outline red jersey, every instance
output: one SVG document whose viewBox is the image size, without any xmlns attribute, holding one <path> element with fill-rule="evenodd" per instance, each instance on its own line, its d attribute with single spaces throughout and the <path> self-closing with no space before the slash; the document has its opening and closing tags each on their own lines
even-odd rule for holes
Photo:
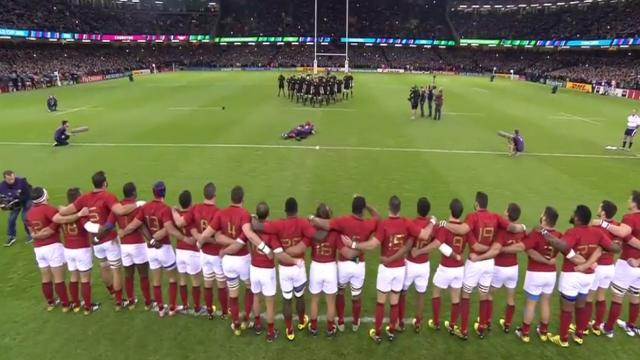
<svg viewBox="0 0 640 360">
<path fill-rule="evenodd" d="M 311 238 L 316 234 L 316 229 L 312 226 L 308 220 L 295 216 L 289 216 L 287 218 L 264 223 L 264 232 L 270 234 L 276 235 L 285 250 L 296 245 L 302 241 L 307 247 L 311 247 Z M 302 254 L 296 258 L 304 259 L 304 254 Z M 289 264 L 279 264 L 282 266 L 296 266 Z"/>
<path fill-rule="evenodd" d="M 330 231 L 327 236 L 325 240 L 321 242 L 317 242 L 313 244 L 312 249 L 311 255 L 312 261 L 319 263 L 330 263 L 336 261 L 336 254 L 339 243 L 342 243 L 339 232 L 334 231 Z"/>
<path fill-rule="evenodd" d="M 31 233 L 36 233 L 45 228 L 50 227 L 54 232 L 52 235 L 45 239 L 33 240 L 33 247 L 40 247 L 52 244 L 60 241 L 59 225 L 53 222 L 53 218 L 58 212 L 56 208 L 48 204 L 41 204 L 34 204 L 27 213 L 26 218 L 27 225 Z"/>
<path fill-rule="evenodd" d="M 422 230 L 419 227 L 409 220 L 405 218 L 397 216 L 391 216 L 379 222 L 374 236 L 381 242 L 381 257 L 390 257 L 397 253 L 411 238 L 417 238 Z M 385 267 L 392 268 L 405 266 L 405 259 L 404 257 L 384 265 Z"/>
<path fill-rule="evenodd" d="M 110 214 L 107 222 L 113 224 L 117 224 L 120 229 L 125 229 L 127 225 L 133 221 L 137 216 L 140 209 L 136 207 L 136 209 L 127 215 L 119 216 L 112 212 Z M 121 238 L 120 240 L 121 244 L 144 244 L 145 242 L 142 234 L 139 229 Z M 123 205 L 133 204 L 137 201 L 135 199 L 125 198 L 119 202 Z"/>
<path fill-rule="evenodd" d="M 89 208 L 89 221 L 102 225 L 107 223 L 112 208 L 117 202 L 117 198 L 111 193 L 103 189 L 98 189 L 84 194 L 77 198 L 73 203 L 74 207 L 79 210 L 85 207 Z M 115 230 L 111 230 L 103 235 L 99 242 L 100 244 L 112 240 L 118 236 Z"/>
<path fill-rule="evenodd" d="M 165 204 L 163 200 L 159 199 L 155 199 L 138 208 L 141 210 L 137 213 L 136 217 L 139 221 L 143 221 L 152 235 L 164 228 L 164 224 L 172 220 L 171 210 L 169 206 Z M 160 239 L 154 239 L 166 245 L 171 245 L 170 238 L 168 235 Z"/>
<path fill-rule="evenodd" d="M 468 225 L 479 243 L 490 247 L 496 238 L 497 230 L 502 229 L 506 230 L 510 222 L 502 216 L 484 209 L 480 209 L 475 212 L 468 214 L 464 222 Z M 471 250 L 473 253 L 482 254 Z"/>
<path fill-rule="evenodd" d="M 273 258 L 270 258 L 261 251 L 256 247 L 252 245 L 251 248 L 251 265 L 255 267 L 264 268 L 275 268 L 275 263 Z M 282 246 L 279 241 L 277 236 L 270 234 L 262 233 L 264 234 L 258 234 L 262 240 L 274 253 L 283 251 Z"/>
<path fill-rule="evenodd" d="M 599 258 L 597 264 L 600 265 L 614 265 L 614 255 L 616 254 L 610 252 L 603 249 L 602 254 Z M 614 236 L 609 232 L 605 229 L 599 226 L 594 226 L 606 236 L 612 239 L 613 243 L 615 243 L 622 246 L 623 240 Z M 619 225 L 620 223 L 614 220 L 609 222 L 614 225 Z"/>
<path fill-rule="evenodd" d="M 203 233 L 206 229 L 212 222 L 216 214 L 220 209 L 214 204 L 201 203 L 194 205 L 191 209 L 191 215 L 196 229 L 199 233 Z M 202 246 L 201 251 L 206 254 L 214 256 L 218 256 L 221 248 L 221 246 L 217 244 L 213 243 L 204 243 Z"/>
<path fill-rule="evenodd" d="M 89 237 L 89 233 L 84 229 L 84 225 L 89 220 L 86 218 L 79 218 L 76 222 L 72 223 L 62 224 L 61 227 L 63 234 L 64 240 L 64 244 L 65 248 L 70 249 L 74 249 L 87 248 L 91 247 Z"/>
<path fill-rule="evenodd" d="M 221 209 L 217 212 L 209 226 L 216 231 L 221 231 L 226 236 L 232 239 L 236 239 L 240 238 L 246 240 L 242 229 L 243 225 L 251 223 L 251 216 L 247 210 L 237 205 L 232 205 L 226 208 Z M 248 248 L 246 245 L 233 255 L 226 255 L 229 256 L 244 256 L 249 254 Z"/>
<path fill-rule="evenodd" d="M 548 244 L 546 240 L 539 230 L 537 230 L 532 232 L 523 240 L 526 250 L 534 250 L 547 259 L 555 259 L 558 253 L 558 251 Z M 527 271 L 538 272 L 556 272 L 556 266 L 538 262 L 532 258 L 528 257 Z M 560 232 L 554 229 L 548 230 L 550 234 L 558 238 L 562 236 Z"/>
<path fill-rule="evenodd" d="M 585 226 L 577 226 L 566 231 L 562 238 L 567 244 L 567 249 L 563 252 L 566 256 L 572 249 L 575 253 L 581 255 L 586 261 L 595 252 L 598 247 L 605 248 L 612 246 L 612 239 L 595 227 Z M 575 272 L 574 268 L 576 265 L 569 260 L 569 259 L 564 258 L 562 272 Z M 590 268 L 584 271 L 585 274 L 590 274 L 595 272 Z"/>
<path fill-rule="evenodd" d="M 421 264 L 425 263 L 429 261 L 429 254 L 422 254 L 416 257 L 412 256 L 410 251 L 407 256 L 407 260 L 417 264 Z M 411 220 L 415 225 L 421 229 L 426 227 L 429 223 L 431 219 L 431 216 L 423 217 L 419 216 Z M 413 249 L 420 249 L 426 246 L 431 242 L 433 237 L 429 239 L 425 240 L 413 238 L 414 244 Z"/>
<path fill-rule="evenodd" d="M 622 223 L 623 223 L 631 227 L 632 230 L 631 235 L 624 239 L 623 240 L 623 246 L 621 255 L 620 259 L 625 261 L 632 258 L 640 258 L 640 249 L 637 249 L 627 244 L 630 239 L 634 237 L 640 239 L 640 212 L 636 212 L 634 213 L 630 213 L 623 216 Z"/>
<path fill-rule="evenodd" d="M 377 225 L 377 219 L 364 219 L 355 215 L 347 215 L 339 217 L 330 220 L 330 229 L 338 232 L 350 238 L 356 242 L 363 242 L 369 240 L 370 236 L 375 232 Z M 364 261 L 364 253 L 361 251 L 358 257 L 358 261 Z M 350 261 L 351 259 L 346 258 L 340 254 L 339 257 L 339 261 Z M 341 240 L 337 246 L 339 250 L 345 245 Z"/>
<path fill-rule="evenodd" d="M 516 233 L 511 233 L 502 229 L 498 231 L 497 237 L 497 241 L 503 245 L 503 246 L 507 246 L 522 242 L 526 236 L 526 232 Z M 518 266 L 518 258 L 516 254 L 499 253 L 495 258 L 495 266 L 505 267 Z"/>
<path fill-rule="evenodd" d="M 435 237 L 440 243 L 445 244 L 452 248 L 453 252 L 451 257 L 441 256 L 440 265 L 447 267 L 460 267 L 464 266 L 464 253 L 466 245 L 473 246 L 477 241 L 473 233 L 474 232 L 469 232 L 465 235 L 457 235 L 448 230 L 446 227 L 438 227 L 435 233 Z M 459 261 L 454 258 L 453 254 L 459 255 L 461 259 Z M 453 224 L 460 224 L 460 221 L 449 221 Z"/>
<path fill-rule="evenodd" d="M 184 219 L 185 223 L 184 227 L 179 227 L 178 229 L 184 236 L 188 237 L 192 237 L 191 233 L 191 229 L 196 227 L 193 219 L 192 212 L 192 208 L 185 210 L 178 210 L 178 212 L 181 216 Z M 199 252 L 199 249 L 195 243 L 192 245 L 182 240 L 177 240 L 176 245 L 176 249 L 186 250 L 190 251 Z"/>
</svg>

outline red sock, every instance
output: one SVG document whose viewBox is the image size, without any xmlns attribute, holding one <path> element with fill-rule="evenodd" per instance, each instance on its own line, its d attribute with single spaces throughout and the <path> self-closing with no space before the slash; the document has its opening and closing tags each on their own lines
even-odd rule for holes
<svg viewBox="0 0 640 360">
<path fill-rule="evenodd" d="M 530 324 L 527 324 L 523 322 L 521 326 L 522 334 L 526 336 L 528 336 L 530 331 Z"/>
<path fill-rule="evenodd" d="M 299 324 L 304 324 L 305 320 L 305 313 L 304 309 L 300 309 L 302 310 L 298 311 L 298 320 Z"/>
<path fill-rule="evenodd" d="M 70 281 L 69 286 L 69 291 L 71 298 L 71 302 L 73 306 L 80 306 L 79 293 L 79 285 L 77 281 Z"/>
<path fill-rule="evenodd" d="M 133 277 L 125 277 L 125 291 L 127 298 L 129 301 L 133 301 L 135 296 L 134 291 L 134 281 Z"/>
<path fill-rule="evenodd" d="M 454 325 L 456 324 L 459 313 L 460 305 L 460 303 L 453 303 L 451 304 L 450 321 L 450 326 L 453 328 Z M 438 310 L 439 312 L 439 308 L 438 306 Z"/>
<path fill-rule="evenodd" d="M 164 304 L 162 294 L 162 289 L 160 285 L 156 286 L 153 286 L 153 288 L 155 300 L 157 302 L 159 310 L 162 311 L 164 308 Z"/>
<path fill-rule="evenodd" d="M 170 311 L 174 311 L 176 307 L 177 291 L 177 283 L 175 282 L 170 282 L 169 285 L 169 307 Z"/>
<path fill-rule="evenodd" d="M 399 323 L 400 325 L 404 325 L 405 312 L 406 302 L 406 293 L 402 293 L 399 295 L 398 310 L 398 317 Z"/>
<path fill-rule="evenodd" d="M 80 284 L 81 288 L 82 297 L 84 301 L 84 309 L 89 311 L 92 307 L 91 290 L 91 283 L 89 282 L 84 282 Z"/>
<path fill-rule="evenodd" d="M 262 316 L 258 315 L 254 317 L 254 325 L 256 328 L 260 328 L 261 326 L 261 317 Z"/>
<path fill-rule="evenodd" d="M 610 307 L 607 321 L 605 326 L 605 330 L 610 331 L 614 330 L 614 325 L 616 321 L 617 321 L 620 315 L 621 311 L 621 304 L 616 302 L 612 301 Z"/>
<path fill-rule="evenodd" d="M 292 320 L 292 315 L 285 315 L 284 317 L 285 321 L 286 329 L 290 331 L 293 329 Z"/>
<path fill-rule="evenodd" d="M 229 312 L 229 304 L 228 289 L 225 287 L 221 288 L 218 288 L 218 299 L 220 303 L 222 309 L 221 310 L 223 315 L 227 315 Z"/>
<path fill-rule="evenodd" d="M 204 290 L 205 305 L 208 313 L 212 315 L 213 309 L 213 288 L 209 288 L 205 287 Z"/>
<path fill-rule="evenodd" d="M 595 321 L 594 326 L 599 326 L 604 320 L 604 318 L 606 310 L 606 301 L 596 301 L 595 308 Z"/>
<path fill-rule="evenodd" d="M 469 299 L 467 298 L 462 298 L 461 301 L 461 330 L 463 334 L 467 334 L 468 332 L 468 328 L 469 316 L 470 308 Z"/>
<path fill-rule="evenodd" d="M 575 312 L 576 334 L 578 337 L 582 337 L 586 328 L 586 320 L 585 322 L 586 314 L 586 305 L 582 307 L 579 307 L 581 308 L 576 307 Z"/>
<path fill-rule="evenodd" d="M 114 290 L 115 301 L 117 305 L 121 305 L 122 303 L 122 289 L 117 289 L 119 290 Z"/>
<path fill-rule="evenodd" d="M 627 324 L 630 325 L 635 326 L 639 313 L 640 304 L 629 303 L 629 311 Z"/>
<path fill-rule="evenodd" d="M 113 285 L 106 285 L 106 288 L 109 294 L 112 295 L 114 294 L 114 290 Z"/>
<path fill-rule="evenodd" d="M 236 297 L 231 297 L 229 300 L 232 320 L 234 325 L 237 326 L 239 325 L 239 307 L 238 298 Z"/>
<path fill-rule="evenodd" d="M 310 320 L 311 324 L 311 329 L 316 330 L 317 330 L 317 318 L 313 319 L 313 318 Z"/>
<path fill-rule="evenodd" d="M 380 335 L 381 331 L 384 314 L 384 310 L 385 304 L 383 303 L 376 303 L 375 318 L 375 329 L 376 335 Z"/>
<path fill-rule="evenodd" d="M 511 325 L 512 323 L 513 316 L 515 311 L 515 305 L 507 305 L 505 311 L 505 322 L 507 325 Z"/>
<path fill-rule="evenodd" d="M 43 282 L 42 284 L 41 282 L 42 292 L 44 297 L 48 304 L 53 304 L 54 302 L 53 286 L 51 282 Z"/>
<path fill-rule="evenodd" d="M 399 313 L 399 308 L 398 304 L 396 304 L 390 306 L 390 315 L 389 328 L 391 333 L 394 333 L 396 328 L 396 324 L 398 323 Z"/>
<path fill-rule="evenodd" d="M 591 319 L 592 319 L 593 311 L 593 302 L 586 302 L 584 310 L 584 329 L 585 331 L 588 327 L 588 324 Z"/>
<path fill-rule="evenodd" d="M 439 324 L 440 320 L 440 297 L 433 297 L 431 300 L 433 322 L 434 320 L 435 324 Z M 452 306 L 453 308 L 453 303 Z"/>
<path fill-rule="evenodd" d="M 361 300 L 359 297 L 358 299 L 353 299 L 352 302 L 353 324 L 358 324 L 360 323 L 361 305 Z"/>
<path fill-rule="evenodd" d="M 548 323 L 544 323 L 540 322 L 539 327 L 540 333 L 544 334 L 548 333 Z"/>
<path fill-rule="evenodd" d="M 336 297 L 336 308 L 338 319 L 338 324 L 344 324 L 345 301 L 345 297 L 344 294 L 338 293 Z"/>
<path fill-rule="evenodd" d="M 568 341 L 568 332 L 572 317 L 572 313 L 568 311 L 561 311 L 560 320 L 560 324 L 559 333 L 561 341 Z"/>
<path fill-rule="evenodd" d="M 327 330 L 330 331 L 333 329 L 334 329 L 334 321 L 332 318 L 331 320 L 327 319 Z"/>
<path fill-rule="evenodd" d="M 180 285 L 179 288 L 180 296 L 182 303 L 182 304 L 184 307 L 188 307 L 188 289 L 187 285 Z"/>
<path fill-rule="evenodd" d="M 245 319 L 247 321 L 249 321 L 251 312 L 253 307 L 253 294 L 251 290 L 247 288 L 248 289 L 245 289 L 244 303 Z"/>
<path fill-rule="evenodd" d="M 200 311 L 201 307 L 201 287 L 199 286 L 192 286 L 192 296 L 194 304 L 194 310 L 196 311 Z"/>
<path fill-rule="evenodd" d="M 145 305 L 150 305 L 151 301 L 150 286 L 148 277 L 144 276 L 146 277 L 140 277 L 140 287 L 143 294 L 143 296 L 145 300 Z"/>
<path fill-rule="evenodd" d="M 479 323 L 481 328 L 486 328 L 487 321 L 488 307 L 488 300 L 480 300 L 479 303 Z"/>
<path fill-rule="evenodd" d="M 273 336 L 274 334 L 274 323 L 268 323 L 268 329 L 267 331 L 268 335 L 269 335 Z"/>
<path fill-rule="evenodd" d="M 55 283 L 54 285 L 55 291 L 59 298 L 63 307 L 67 307 L 69 306 L 69 302 L 68 298 L 66 285 L 64 281 L 63 282 Z"/>
<path fill-rule="evenodd" d="M 493 307 L 493 301 L 490 299 L 485 301 L 487 302 L 487 303 L 485 311 L 485 328 L 489 326 L 492 321 Z"/>
</svg>

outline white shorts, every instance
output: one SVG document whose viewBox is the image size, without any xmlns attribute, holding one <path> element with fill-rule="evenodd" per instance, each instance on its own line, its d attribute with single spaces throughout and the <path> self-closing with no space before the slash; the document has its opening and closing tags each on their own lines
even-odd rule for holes
<svg viewBox="0 0 640 360">
<path fill-rule="evenodd" d="M 250 266 L 251 291 L 255 294 L 261 294 L 268 297 L 275 296 L 276 292 L 276 272 L 275 268 L 265 268 Z"/>
<path fill-rule="evenodd" d="M 214 280 L 214 277 L 220 281 L 224 281 L 225 277 L 222 266 L 222 259 L 218 256 L 201 253 L 200 256 L 200 260 L 203 273 L 204 280 Z"/>
<path fill-rule="evenodd" d="M 566 296 L 571 297 L 575 297 L 579 295 L 587 295 L 589 292 L 593 283 L 596 274 L 586 274 L 578 272 L 561 272 L 559 280 L 559 289 L 560 293 Z"/>
<path fill-rule="evenodd" d="M 88 248 L 70 249 L 64 248 L 64 255 L 67 265 L 68 271 L 77 271 L 84 272 L 89 270 L 92 268 L 93 258 L 91 248 L 87 247 Z"/>
<path fill-rule="evenodd" d="M 376 289 L 381 292 L 385 293 L 392 292 L 398 292 L 402 291 L 405 275 L 406 270 L 406 266 L 389 268 L 381 264 L 378 266 L 378 270 L 376 284 Z"/>
<path fill-rule="evenodd" d="M 307 279 L 306 268 L 303 266 L 300 267 L 296 266 L 285 266 L 279 265 L 278 269 L 280 286 L 282 294 L 285 299 L 291 299 L 291 295 L 295 293 L 298 297 L 303 294 Z"/>
<path fill-rule="evenodd" d="M 137 244 L 120 244 L 121 250 L 122 260 L 123 266 L 128 267 L 133 265 L 137 265 L 149 262 L 147 250 L 147 245 L 143 243 L 139 243 Z"/>
<path fill-rule="evenodd" d="M 415 263 L 407 260 L 405 262 L 406 266 L 406 270 L 403 288 L 404 291 L 408 290 L 413 283 L 415 288 L 418 293 L 425 293 L 427 289 L 429 281 L 430 273 L 430 262 L 422 263 Z"/>
<path fill-rule="evenodd" d="M 343 288 L 350 284 L 352 292 L 355 290 L 358 294 L 361 293 L 364 284 L 365 276 L 365 262 L 342 261 L 338 261 L 338 287 Z"/>
<path fill-rule="evenodd" d="M 488 291 L 490 287 L 493 274 L 494 264 L 494 258 L 482 261 L 474 262 L 467 260 L 464 266 L 464 273 L 463 284 L 468 290 L 472 290 L 477 287 L 482 288 L 480 289 Z"/>
<path fill-rule="evenodd" d="M 600 288 L 605 289 L 609 288 L 614 277 L 615 271 L 615 265 L 598 265 L 595 270 L 595 276 L 594 281 L 591 287 L 591 290 L 594 291 L 598 290 Z"/>
<path fill-rule="evenodd" d="M 222 267 L 224 275 L 228 280 L 235 281 L 240 280 L 246 283 L 249 283 L 250 276 L 249 272 L 250 266 L 250 255 L 248 254 L 243 256 L 239 256 L 227 255 L 222 258 Z"/>
<path fill-rule="evenodd" d="M 495 288 L 502 288 L 503 286 L 509 289 L 515 289 L 517 285 L 519 273 L 519 268 L 517 264 L 513 266 L 506 267 L 498 266 L 494 266 L 494 269 L 491 282 L 491 286 Z"/>
<path fill-rule="evenodd" d="M 147 248 L 148 255 L 149 261 L 149 269 L 154 270 L 164 268 L 167 270 L 171 270 L 175 268 L 176 262 L 176 257 L 173 249 L 171 245 L 163 244 L 161 248 L 158 249 L 154 248 Z"/>
<path fill-rule="evenodd" d="M 438 265 L 436 272 L 433 278 L 433 284 L 437 287 L 441 289 L 446 289 L 450 287 L 454 289 L 460 289 L 462 286 L 464 275 L 464 266 L 454 267 L 449 267 Z"/>
<path fill-rule="evenodd" d="M 188 250 L 180 249 L 176 249 L 176 262 L 177 268 L 179 273 L 193 275 L 200 273 L 202 269 L 200 259 L 200 252 Z"/>
<path fill-rule="evenodd" d="M 310 268 L 309 287 L 310 293 L 315 295 L 320 293 L 331 294 L 336 294 L 338 290 L 338 270 L 336 262 L 322 263 L 312 261 Z"/>
<path fill-rule="evenodd" d="M 65 263 L 64 248 L 61 243 L 55 243 L 48 245 L 34 248 L 35 257 L 39 268 L 56 267 L 60 267 Z"/>
<path fill-rule="evenodd" d="M 542 294 L 548 295 L 552 294 L 555 287 L 556 281 L 556 272 L 528 271 L 527 270 L 525 277 L 523 289 L 529 294 L 534 296 L 538 296 Z"/>
<path fill-rule="evenodd" d="M 627 291 L 629 290 L 636 291 L 640 290 L 640 268 L 633 268 L 624 260 L 618 259 L 615 265 L 615 269 L 614 276 L 612 281 L 612 285 L 614 285 L 622 290 Z"/>
<path fill-rule="evenodd" d="M 94 253 L 96 258 L 101 262 L 108 261 L 111 266 L 119 266 L 121 259 L 121 251 L 118 238 L 110 241 L 107 241 L 101 244 L 93 246 Z"/>
</svg>

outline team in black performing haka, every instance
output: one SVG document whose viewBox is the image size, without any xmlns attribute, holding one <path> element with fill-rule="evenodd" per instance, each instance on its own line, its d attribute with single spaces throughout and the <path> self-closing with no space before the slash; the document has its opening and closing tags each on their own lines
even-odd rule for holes
<svg viewBox="0 0 640 360">
<path fill-rule="evenodd" d="M 278 78 L 278 97 L 282 94 L 286 96 L 293 102 L 295 98 L 296 103 L 301 103 L 306 106 L 308 104 L 313 107 L 327 105 L 353 97 L 353 91 L 354 79 L 352 75 L 348 73 L 341 79 L 332 74 L 325 76 L 313 76 L 309 74 L 297 76 L 295 75 L 286 78 L 281 74 Z M 286 84 L 286 92 L 285 89 L 285 82 Z"/>
</svg>

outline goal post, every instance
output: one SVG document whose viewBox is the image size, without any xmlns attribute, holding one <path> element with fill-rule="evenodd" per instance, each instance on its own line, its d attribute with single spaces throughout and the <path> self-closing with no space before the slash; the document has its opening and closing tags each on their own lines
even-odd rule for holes
<svg viewBox="0 0 640 360">
<path fill-rule="evenodd" d="M 349 0 L 345 0 L 345 42 L 345 46 L 344 53 L 330 53 L 318 52 L 318 0 L 314 0 L 314 50 L 313 69 L 313 73 L 316 74 L 318 73 L 318 56 L 337 56 L 345 58 L 344 63 L 344 69 L 345 73 L 349 71 L 349 60 L 348 56 L 349 38 Z"/>
</svg>

